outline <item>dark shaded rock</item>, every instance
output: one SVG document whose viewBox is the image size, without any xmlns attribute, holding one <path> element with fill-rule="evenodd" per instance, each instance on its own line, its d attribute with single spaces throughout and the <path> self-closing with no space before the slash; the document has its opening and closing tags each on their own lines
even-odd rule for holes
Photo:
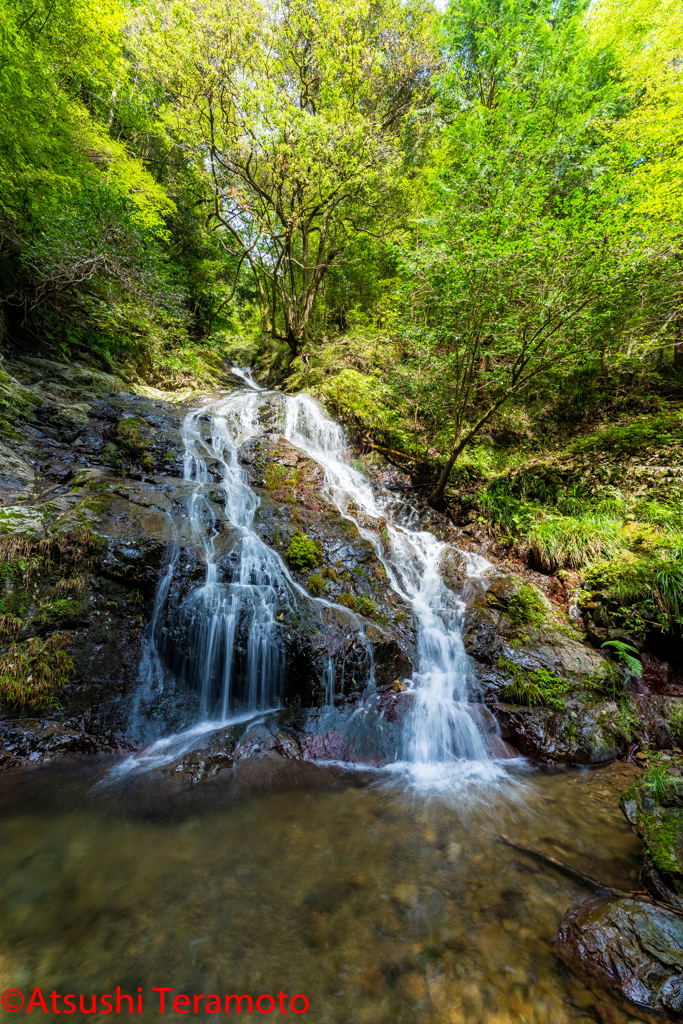
<svg viewBox="0 0 683 1024">
<path fill-rule="evenodd" d="M 247 729 L 235 747 L 234 754 L 235 760 L 248 758 L 260 755 L 276 748 L 276 739 L 271 729 L 264 725 L 254 725 Z"/>
<path fill-rule="evenodd" d="M 48 436 L 65 443 L 73 443 L 86 427 L 88 422 L 89 404 L 80 402 L 72 405 L 46 403 L 36 409 L 35 415 L 42 431 Z"/>
<path fill-rule="evenodd" d="M 676 891 L 671 882 L 670 876 L 658 870 L 650 854 L 646 852 L 644 857 L 643 866 L 640 873 L 640 880 L 645 889 L 655 898 L 671 905 L 683 911 L 683 895 Z"/>
<path fill-rule="evenodd" d="M 0 501 L 15 502 L 20 495 L 28 495 L 32 492 L 35 476 L 34 468 L 18 455 L 8 446 L 0 441 Z"/>
<path fill-rule="evenodd" d="M 16 720 L 0 720 L 0 770 L 26 764 L 41 763 L 71 753 L 91 754 L 101 752 L 111 753 L 133 749 L 126 742 L 118 739 L 111 733 L 90 732 L 83 721 L 76 723 L 61 723 L 36 719 L 20 719 Z"/>
<path fill-rule="evenodd" d="M 635 900 L 594 898 L 570 908 L 561 921 L 555 941 L 555 952 L 573 969 L 596 980 L 600 985 L 615 992 L 642 1011 L 673 1016 L 677 1020 L 683 1016 L 683 919 L 671 913 Z"/>
</svg>

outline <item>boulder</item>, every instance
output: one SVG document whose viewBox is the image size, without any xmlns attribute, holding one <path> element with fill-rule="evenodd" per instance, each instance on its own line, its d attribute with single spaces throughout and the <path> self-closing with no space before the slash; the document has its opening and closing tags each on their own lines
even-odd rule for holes
<svg viewBox="0 0 683 1024">
<path fill-rule="evenodd" d="M 624 755 L 628 746 L 628 737 L 620 730 L 619 709 L 615 702 L 608 701 L 587 705 L 579 699 L 570 698 L 565 708 L 559 710 L 544 706 L 529 707 L 499 702 L 490 705 L 499 723 L 502 736 L 519 747 L 523 754 L 535 760 L 550 763 L 583 764 L 599 764 L 608 762 Z"/>
<path fill-rule="evenodd" d="M 562 960 L 578 973 L 593 979 L 601 986 L 611 990 L 628 1002 L 635 1013 L 655 1014 L 679 1019 L 683 1014 L 683 918 L 665 910 L 632 899 L 594 898 L 569 908 L 561 921 L 555 940 L 555 950 Z"/>
</svg>

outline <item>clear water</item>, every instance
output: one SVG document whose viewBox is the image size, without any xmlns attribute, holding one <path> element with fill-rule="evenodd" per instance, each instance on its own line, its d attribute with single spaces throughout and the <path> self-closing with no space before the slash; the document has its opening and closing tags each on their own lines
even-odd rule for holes
<svg viewBox="0 0 683 1024">
<path fill-rule="evenodd" d="M 632 888 L 637 879 L 641 849 L 618 810 L 618 795 L 629 786 L 634 767 L 622 764 L 591 772 L 531 775 L 522 801 L 511 802 L 504 792 L 472 806 L 410 800 L 352 773 L 265 758 L 198 786 L 181 785 L 152 772 L 136 777 L 136 786 L 92 788 L 98 773 L 109 773 L 109 763 L 67 762 L 0 776 L 0 967 L 4 987 L 83 993 L 144 990 L 143 1021 L 162 1020 L 152 1001 L 152 987 L 173 986 L 174 993 L 303 993 L 311 1002 L 304 1019 L 314 1024 L 621 1024 L 639 1018 L 621 1012 L 608 997 L 588 989 L 556 960 L 551 946 L 558 923 L 569 904 L 589 893 L 562 875 L 494 841 L 500 831 L 564 859 L 616 886 Z M 261 1020 L 245 1013 L 238 1019 Z"/>
</svg>

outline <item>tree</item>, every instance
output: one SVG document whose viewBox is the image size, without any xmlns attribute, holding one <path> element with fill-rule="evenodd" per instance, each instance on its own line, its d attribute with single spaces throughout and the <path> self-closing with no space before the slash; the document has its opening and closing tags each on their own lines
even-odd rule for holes
<svg viewBox="0 0 683 1024">
<path fill-rule="evenodd" d="M 520 394 L 548 368 L 593 345 L 604 328 L 607 296 L 623 295 L 642 267 L 641 250 L 634 254 L 625 233 L 617 177 L 600 162 L 602 140 L 595 121 L 620 113 L 623 103 L 608 52 L 590 50 L 581 22 L 582 4 L 530 3 L 523 0 L 504 5 L 495 0 L 467 0 L 451 6 L 446 16 L 446 42 L 452 61 L 440 84 L 439 107 L 444 127 L 428 173 L 432 199 L 422 225 L 420 246 L 403 254 L 410 283 L 410 329 L 428 333 L 451 439 L 451 450 L 432 498 L 441 502 L 449 475 L 460 453 L 511 396 Z"/>
<path fill-rule="evenodd" d="M 4 97 L 0 112 L 0 307 L 15 334 L 25 330 L 45 310 L 56 314 L 62 328 L 76 308 L 85 312 L 84 296 L 102 288 L 109 302 L 112 291 L 136 297 L 151 307 L 173 298 L 175 290 L 168 280 L 162 245 L 166 219 L 174 210 L 172 201 L 135 155 L 111 133 L 116 89 L 128 80 L 128 68 L 123 53 L 124 10 L 118 0 L 37 0 L 29 6 L 11 0 L 0 9 L 0 85 Z"/>
<path fill-rule="evenodd" d="M 679 0 L 599 0 L 590 9 L 587 19 L 593 48 L 609 46 L 613 52 L 625 84 L 632 96 L 632 109 L 628 117 L 605 121 L 602 131 L 613 152 L 613 160 L 624 168 L 624 182 L 634 223 L 639 223 L 644 234 L 656 231 L 662 238 L 669 237 L 672 254 L 670 276 L 674 278 L 669 300 L 654 306 L 651 311 L 650 335 L 673 353 L 673 368 L 683 370 L 683 270 L 681 266 L 683 214 L 683 20 Z"/>
<path fill-rule="evenodd" d="M 435 58 L 429 39 L 434 10 L 426 0 L 353 0 L 290 0 L 280 5 L 262 5 L 254 0 L 220 1 L 211 5 L 195 0 L 159 4 L 154 17 L 138 27 L 152 68 L 172 98 L 165 116 L 170 135 L 204 175 L 211 200 L 206 215 L 220 232 L 225 251 L 254 274 L 260 296 L 265 330 L 274 338 L 286 343 L 293 358 L 304 342 L 311 312 L 325 274 L 342 256 L 347 239 L 365 231 L 381 235 L 405 210 L 401 205 L 402 134 L 415 107 L 429 95 Z"/>
</svg>

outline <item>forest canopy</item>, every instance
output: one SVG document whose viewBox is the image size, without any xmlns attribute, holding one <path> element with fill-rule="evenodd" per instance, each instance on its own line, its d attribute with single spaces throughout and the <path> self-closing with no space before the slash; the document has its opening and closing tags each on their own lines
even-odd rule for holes
<svg viewBox="0 0 683 1024">
<path fill-rule="evenodd" d="M 428 0 L 294 0 L 284 2 L 177 0 L 7 0 L 0 12 L 0 294 L 6 341 L 126 366 L 152 383 L 178 387 L 206 352 L 250 362 L 281 385 L 311 389 L 370 442 L 430 470 L 438 503 L 459 460 L 518 407 L 555 403 L 565 383 L 612 373 L 673 379 L 683 368 L 682 187 L 682 13 L 680 0 L 559 0 L 452 0 L 442 13 Z"/>
</svg>

